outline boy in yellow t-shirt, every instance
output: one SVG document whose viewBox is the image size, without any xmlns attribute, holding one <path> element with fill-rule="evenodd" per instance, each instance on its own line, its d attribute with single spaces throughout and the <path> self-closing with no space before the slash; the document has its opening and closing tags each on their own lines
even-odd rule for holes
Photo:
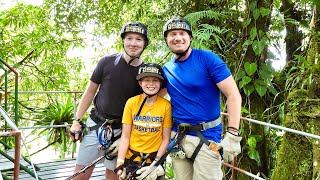
<svg viewBox="0 0 320 180">
<path fill-rule="evenodd" d="M 122 120 L 122 132 L 118 154 L 117 167 L 122 166 L 117 172 L 119 179 L 124 179 L 129 177 L 127 176 L 135 176 L 135 171 L 139 168 L 149 165 L 153 162 L 157 161 L 165 152 L 170 140 L 170 135 L 172 124 L 172 114 L 171 105 L 169 101 L 158 95 L 164 79 L 162 75 L 162 69 L 160 65 L 153 63 L 146 63 L 140 67 L 138 74 L 136 78 L 144 93 L 131 98 L 126 102 Z M 147 176 L 147 179 L 157 179 L 158 176 L 164 175 L 164 169 L 159 165 L 156 170 L 155 170 Z"/>
</svg>

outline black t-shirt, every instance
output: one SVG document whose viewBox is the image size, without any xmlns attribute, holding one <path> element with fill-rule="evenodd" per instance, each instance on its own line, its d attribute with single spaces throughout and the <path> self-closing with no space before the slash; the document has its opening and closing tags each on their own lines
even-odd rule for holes
<svg viewBox="0 0 320 180">
<path fill-rule="evenodd" d="M 94 70 L 90 80 L 95 83 L 100 85 L 99 90 L 94 99 L 94 105 L 99 114 L 106 118 L 122 119 L 123 112 L 126 101 L 130 98 L 143 92 L 136 79 L 137 74 L 140 66 L 136 67 L 127 64 L 124 58 L 122 53 L 115 53 L 117 54 L 108 55 L 101 58 Z"/>
</svg>

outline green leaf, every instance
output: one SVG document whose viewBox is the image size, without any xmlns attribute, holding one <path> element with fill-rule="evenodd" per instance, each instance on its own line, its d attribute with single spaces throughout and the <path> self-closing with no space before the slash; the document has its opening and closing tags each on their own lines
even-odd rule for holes
<svg viewBox="0 0 320 180">
<path fill-rule="evenodd" d="M 261 41 L 259 41 L 255 40 L 252 45 L 252 47 L 256 55 L 260 55 L 263 51 L 265 46 L 265 42 Z"/>
<path fill-rule="evenodd" d="M 246 107 L 241 107 L 241 113 L 249 113 L 248 109 L 244 108 Z"/>
<path fill-rule="evenodd" d="M 243 70 L 239 70 L 238 74 L 236 75 L 235 80 L 237 81 L 241 79 L 245 76 L 245 72 Z"/>
<path fill-rule="evenodd" d="M 245 41 L 243 45 L 243 47 L 247 46 L 252 44 L 253 42 L 253 41 L 249 39 Z"/>
<path fill-rule="evenodd" d="M 252 151 L 253 150 L 256 148 L 256 143 L 257 143 L 255 138 L 251 136 L 251 137 L 248 138 L 247 143 Z"/>
<path fill-rule="evenodd" d="M 243 87 L 244 93 L 245 93 L 247 97 L 251 95 L 251 94 L 255 89 L 253 85 L 248 85 Z"/>
<path fill-rule="evenodd" d="M 265 34 L 265 32 L 261 30 L 260 29 L 258 35 L 259 33 L 259 37 L 263 37 Z"/>
<path fill-rule="evenodd" d="M 250 82 L 251 82 L 251 78 L 247 76 L 244 76 L 240 82 L 239 81 L 239 85 L 240 89 L 246 85 Z"/>
<path fill-rule="evenodd" d="M 257 92 L 261 97 L 264 96 L 267 90 L 267 87 L 264 82 L 260 80 L 256 80 L 254 84 L 255 88 Z"/>
<path fill-rule="evenodd" d="M 245 28 L 251 23 L 251 19 L 247 19 L 243 24 L 243 28 Z"/>
<path fill-rule="evenodd" d="M 259 17 L 260 15 L 260 10 L 259 9 L 255 9 L 253 12 L 253 16 L 256 21 Z"/>
<path fill-rule="evenodd" d="M 272 74 L 264 69 L 260 69 L 258 73 L 261 79 L 266 80 L 270 80 L 270 78 Z"/>
<path fill-rule="evenodd" d="M 257 1 L 254 1 L 250 2 L 250 11 L 253 11 L 257 6 Z"/>
<path fill-rule="evenodd" d="M 250 150 L 248 154 L 250 158 L 258 162 L 258 164 L 262 163 L 260 161 L 260 156 L 257 150 Z"/>
<path fill-rule="evenodd" d="M 250 76 L 254 74 L 256 72 L 257 68 L 257 64 L 255 63 L 253 63 L 245 62 L 244 66 L 246 73 Z"/>
<path fill-rule="evenodd" d="M 269 15 L 270 11 L 270 10 L 271 9 L 262 7 L 260 8 L 260 12 L 262 16 L 263 17 Z"/>
<path fill-rule="evenodd" d="M 252 40 L 256 38 L 257 32 L 256 27 L 253 27 L 250 31 L 250 39 Z"/>
</svg>

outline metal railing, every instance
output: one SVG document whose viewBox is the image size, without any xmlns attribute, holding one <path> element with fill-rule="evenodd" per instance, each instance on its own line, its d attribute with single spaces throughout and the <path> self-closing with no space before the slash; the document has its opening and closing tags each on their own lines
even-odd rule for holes
<svg viewBox="0 0 320 180">
<path fill-rule="evenodd" d="M 249 118 L 244 117 L 240 117 L 241 120 L 244 120 L 253 123 L 261 125 L 270 127 L 271 128 L 277 129 L 292 133 L 313 138 L 318 139 L 320 140 L 320 136 L 318 135 L 313 134 L 297 130 L 273 124 L 264 122 L 257 120 Z M 255 179 L 263 180 L 264 179 L 260 177 L 244 170 L 239 168 L 234 165 L 233 165 L 227 163 L 223 163 L 223 164 L 232 169 L 232 179 L 234 179 L 235 170 L 236 170 L 242 173 Z M 228 116 L 228 114 L 226 113 L 221 112 L 221 115 Z M 236 161 L 236 157 L 235 159 L 234 163 Z"/>
<path fill-rule="evenodd" d="M 15 146 L 14 157 L 15 155 L 14 162 L 14 180 L 18 180 L 19 179 L 20 163 L 20 155 L 21 139 L 21 132 L 18 128 L 12 121 L 6 112 L 1 106 L 0 108 L 0 112 L 9 126 L 12 130 L 11 132 L 0 132 L 0 137 L 7 137 L 14 136 L 15 138 Z"/>
</svg>

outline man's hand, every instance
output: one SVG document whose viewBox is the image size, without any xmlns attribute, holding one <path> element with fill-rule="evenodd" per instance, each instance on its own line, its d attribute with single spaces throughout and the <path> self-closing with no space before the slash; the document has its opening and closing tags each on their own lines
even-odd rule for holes
<svg viewBox="0 0 320 180">
<path fill-rule="evenodd" d="M 218 149 L 223 148 L 223 160 L 226 162 L 233 162 L 235 156 L 236 157 L 240 152 L 241 154 L 241 147 L 240 142 L 242 138 L 241 136 L 237 136 L 230 134 L 232 133 L 227 132 L 224 138 L 218 146 Z"/>
<path fill-rule="evenodd" d="M 120 138 L 118 139 L 114 142 L 112 143 L 108 149 L 108 155 L 110 156 L 114 156 L 112 157 L 117 156 L 119 147 Z"/>
<path fill-rule="evenodd" d="M 76 142 L 77 140 L 81 140 L 82 137 L 80 136 L 82 135 L 81 126 L 80 124 L 72 124 L 72 126 L 71 126 L 69 131 L 69 135 L 73 142 Z"/>
<path fill-rule="evenodd" d="M 156 167 L 154 165 L 156 161 L 154 161 L 150 166 L 146 166 L 141 168 L 142 169 L 137 170 L 136 174 L 140 176 L 137 176 L 136 179 L 139 180 L 155 180 L 158 178 L 156 177 L 163 176 L 165 174 L 164 170 L 161 165 L 158 165 L 155 170 L 154 168 Z"/>
</svg>

